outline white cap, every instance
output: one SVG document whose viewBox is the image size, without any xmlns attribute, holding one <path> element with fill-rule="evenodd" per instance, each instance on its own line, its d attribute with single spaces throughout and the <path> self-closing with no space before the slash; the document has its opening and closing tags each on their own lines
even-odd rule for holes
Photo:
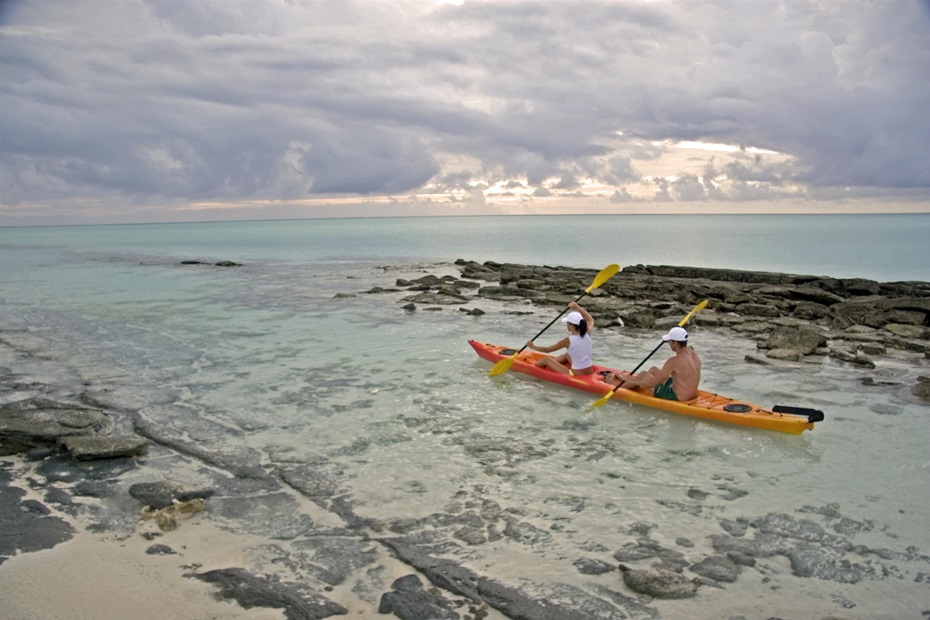
<svg viewBox="0 0 930 620">
<path fill-rule="evenodd" d="M 684 328 L 676 326 L 671 329 L 667 334 L 662 337 L 664 341 L 668 341 L 687 342 L 688 338 L 688 332 Z"/>
<path fill-rule="evenodd" d="M 584 320 L 582 314 L 576 311 L 572 311 L 574 312 L 569 313 L 566 317 L 562 319 L 562 322 L 571 324 L 577 326 Z"/>
</svg>

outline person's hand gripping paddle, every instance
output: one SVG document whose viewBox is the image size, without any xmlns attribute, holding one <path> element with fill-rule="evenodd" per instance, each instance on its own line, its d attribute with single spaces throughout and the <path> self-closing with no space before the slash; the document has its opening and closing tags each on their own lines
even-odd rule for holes
<svg viewBox="0 0 930 620">
<path fill-rule="evenodd" d="M 601 286 L 614 275 L 622 270 L 617 264 L 611 264 L 606 267 L 597 274 L 592 283 L 583 293 L 576 298 L 576 303 L 593 290 Z M 493 377 L 507 372 L 512 366 L 516 357 L 528 346 L 526 344 L 515 353 L 509 357 L 501 360 L 496 363 L 489 372 L 489 376 Z M 565 313 L 568 308 L 566 307 L 547 325 L 535 336 L 530 340 L 533 341 L 537 338 L 550 327 Z"/>
<path fill-rule="evenodd" d="M 679 322 L 678 326 L 683 327 L 691 318 L 695 314 L 708 305 L 708 300 L 704 300 L 697 305 Z M 624 384 L 621 380 L 617 386 L 593 403 L 590 407 L 599 407 L 609 401 L 616 391 Z M 664 339 L 654 348 L 652 352 L 638 364 L 631 374 L 635 374 L 665 343 Z"/>
</svg>

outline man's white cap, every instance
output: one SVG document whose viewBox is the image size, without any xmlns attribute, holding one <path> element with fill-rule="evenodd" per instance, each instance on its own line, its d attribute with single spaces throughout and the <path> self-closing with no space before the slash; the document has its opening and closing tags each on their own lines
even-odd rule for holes
<svg viewBox="0 0 930 620">
<path fill-rule="evenodd" d="M 688 332 L 684 328 L 675 326 L 667 334 L 662 337 L 664 341 L 668 341 L 687 342 L 688 338 Z"/>
<path fill-rule="evenodd" d="M 562 322 L 571 324 L 577 326 L 582 322 L 583 318 L 582 313 L 574 311 L 569 313 L 566 317 L 562 319 Z"/>
</svg>

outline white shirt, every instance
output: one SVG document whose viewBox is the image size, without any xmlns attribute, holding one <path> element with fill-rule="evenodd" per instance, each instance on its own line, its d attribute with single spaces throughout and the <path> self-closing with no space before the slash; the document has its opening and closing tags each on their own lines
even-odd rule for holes
<svg viewBox="0 0 930 620">
<path fill-rule="evenodd" d="M 581 370 L 589 368 L 593 365 L 593 343 L 589 335 L 586 334 L 583 336 L 571 334 L 569 337 L 570 342 L 567 353 L 571 360 L 572 370 Z"/>
</svg>

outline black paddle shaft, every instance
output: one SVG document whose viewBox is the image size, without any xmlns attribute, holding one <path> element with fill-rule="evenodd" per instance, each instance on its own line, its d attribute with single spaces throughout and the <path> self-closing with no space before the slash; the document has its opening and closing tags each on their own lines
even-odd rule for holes
<svg viewBox="0 0 930 620">
<path fill-rule="evenodd" d="M 660 344 L 656 346 L 650 354 L 639 363 L 630 374 L 634 374 L 662 347 L 665 343 L 664 339 Z M 612 392 L 616 392 L 619 388 L 623 386 L 625 382 L 624 381 L 620 381 L 617 386 L 613 388 Z"/>
</svg>

